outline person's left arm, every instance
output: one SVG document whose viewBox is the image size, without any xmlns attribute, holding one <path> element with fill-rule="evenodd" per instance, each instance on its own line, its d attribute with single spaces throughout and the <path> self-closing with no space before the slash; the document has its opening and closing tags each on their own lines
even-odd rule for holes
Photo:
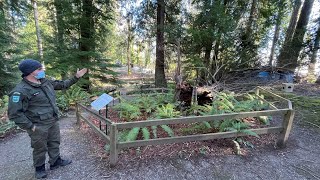
<svg viewBox="0 0 320 180">
<path fill-rule="evenodd" d="M 79 70 L 78 68 L 77 72 L 74 77 L 71 78 L 66 80 L 59 80 L 51 81 L 51 83 L 53 86 L 55 90 L 63 90 L 68 88 L 77 82 L 83 75 L 87 73 L 87 68 L 86 68 Z"/>
</svg>

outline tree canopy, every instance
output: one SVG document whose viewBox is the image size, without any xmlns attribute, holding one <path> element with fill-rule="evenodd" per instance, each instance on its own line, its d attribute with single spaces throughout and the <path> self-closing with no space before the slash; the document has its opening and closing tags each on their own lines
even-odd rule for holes
<svg viewBox="0 0 320 180">
<path fill-rule="evenodd" d="M 0 96 L 6 94 L 19 79 L 20 74 L 17 69 L 18 63 L 25 58 L 33 58 L 43 61 L 49 74 L 57 78 L 64 78 L 70 76 L 77 68 L 86 67 L 90 70 L 83 83 L 83 87 L 89 90 L 96 81 L 109 80 L 106 75 L 116 75 L 110 68 L 117 63 L 128 67 L 128 75 L 132 66 L 154 69 L 155 85 L 159 87 L 167 87 L 166 79 L 176 73 L 182 74 L 185 78 L 196 79 L 200 85 L 211 84 L 223 79 L 229 72 L 251 68 L 257 68 L 269 65 L 279 67 L 293 71 L 304 65 L 309 65 L 310 74 L 315 75 L 315 65 L 318 59 L 319 41 L 319 12 L 319 1 L 283 0 L 172 0 L 165 1 L 161 0 L 122 1 L 108 0 L 32 0 L 28 1 L 18 0 L 0 0 Z"/>
</svg>

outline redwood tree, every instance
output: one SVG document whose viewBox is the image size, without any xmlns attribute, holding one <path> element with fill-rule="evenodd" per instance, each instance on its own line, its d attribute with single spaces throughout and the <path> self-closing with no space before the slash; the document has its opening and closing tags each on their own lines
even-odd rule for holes
<svg viewBox="0 0 320 180">
<path fill-rule="evenodd" d="M 167 84 L 165 76 L 164 67 L 164 29 L 165 9 L 165 4 L 164 0 L 158 0 L 157 3 L 157 19 L 156 46 L 156 56 L 155 75 L 155 86 L 158 87 L 167 87 Z"/>
<path fill-rule="evenodd" d="M 295 69 L 298 65 L 298 59 L 300 52 L 300 51 L 303 46 L 303 40 L 306 30 L 307 25 L 309 21 L 309 17 L 311 12 L 314 1 L 315 0 L 305 0 L 304 3 L 300 13 L 299 19 L 293 35 L 291 40 L 285 44 L 279 56 L 278 62 L 278 66 L 285 67 L 292 71 L 296 70 Z"/>
</svg>

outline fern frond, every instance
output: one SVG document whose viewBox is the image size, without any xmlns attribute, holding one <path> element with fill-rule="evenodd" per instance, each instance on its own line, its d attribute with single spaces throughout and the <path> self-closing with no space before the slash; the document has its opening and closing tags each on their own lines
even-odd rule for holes
<svg viewBox="0 0 320 180">
<path fill-rule="evenodd" d="M 157 136 L 157 126 L 151 126 L 152 131 L 153 135 L 153 136 L 156 140 Z"/>
<path fill-rule="evenodd" d="M 210 124 L 208 122 L 204 121 L 203 124 L 204 124 L 206 128 L 212 128 Z"/>
<path fill-rule="evenodd" d="M 136 128 L 132 128 L 129 132 L 127 136 L 126 141 L 135 141 L 137 138 L 140 128 L 141 127 L 134 127 Z"/>
<path fill-rule="evenodd" d="M 123 131 L 119 131 L 118 136 L 117 137 L 119 142 L 123 142 L 126 141 L 126 140 L 129 130 L 125 130 Z"/>
<path fill-rule="evenodd" d="M 149 128 L 144 127 L 143 129 L 142 127 L 142 133 L 144 140 L 149 140 L 150 138 L 150 133 L 148 129 Z"/>
<path fill-rule="evenodd" d="M 169 126 L 165 125 L 161 125 L 161 128 L 171 137 L 175 136 L 174 135 L 174 132 L 173 131 Z"/>
<path fill-rule="evenodd" d="M 232 127 L 229 127 L 225 128 L 225 131 L 237 131 L 237 129 Z"/>
<path fill-rule="evenodd" d="M 259 137 L 260 137 L 258 134 L 250 130 L 246 129 L 239 131 L 241 132 L 252 136 Z"/>
<path fill-rule="evenodd" d="M 213 124 L 214 128 L 218 128 L 220 126 L 221 122 L 219 121 L 213 121 Z"/>
<path fill-rule="evenodd" d="M 219 127 L 219 131 L 222 132 L 226 131 L 227 128 L 232 127 L 233 127 L 232 123 L 236 120 L 233 119 L 229 119 L 222 121 Z"/>
</svg>

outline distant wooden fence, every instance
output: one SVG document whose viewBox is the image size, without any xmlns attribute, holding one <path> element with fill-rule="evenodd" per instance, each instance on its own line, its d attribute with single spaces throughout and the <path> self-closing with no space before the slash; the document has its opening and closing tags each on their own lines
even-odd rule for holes
<svg viewBox="0 0 320 180">
<path fill-rule="evenodd" d="M 279 109 L 270 103 L 271 110 L 258 111 L 248 112 L 232 113 L 206 116 L 186 117 L 167 119 L 160 119 L 144 121 L 127 122 L 117 123 L 113 122 L 81 104 L 77 104 L 77 120 L 78 124 L 82 120 L 86 122 L 106 143 L 110 145 L 110 165 L 116 165 L 118 158 L 118 154 L 121 149 L 132 147 L 153 145 L 157 145 L 173 143 L 177 143 L 208 140 L 224 138 L 229 138 L 243 136 L 249 136 L 246 134 L 233 131 L 203 134 L 191 135 L 144 140 L 139 140 L 128 142 L 118 142 L 118 131 L 122 129 L 151 126 L 174 124 L 184 123 L 182 124 L 210 121 L 219 121 L 227 119 L 243 118 L 250 117 L 267 116 L 282 115 L 283 117 L 282 125 L 274 127 L 252 129 L 248 129 L 258 134 L 279 133 L 278 139 L 276 143 L 278 147 L 285 147 L 291 129 L 294 116 L 294 110 L 293 112 L 291 101 L 279 96 L 260 87 L 256 87 L 256 95 L 260 95 L 261 92 L 265 93 L 287 104 L 287 108 Z M 96 117 L 100 122 L 100 128 L 94 125 L 88 118 L 82 115 L 86 113 Z M 105 131 L 101 130 L 101 122 L 106 125 Z M 266 101 L 261 98 L 261 100 Z"/>
</svg>

